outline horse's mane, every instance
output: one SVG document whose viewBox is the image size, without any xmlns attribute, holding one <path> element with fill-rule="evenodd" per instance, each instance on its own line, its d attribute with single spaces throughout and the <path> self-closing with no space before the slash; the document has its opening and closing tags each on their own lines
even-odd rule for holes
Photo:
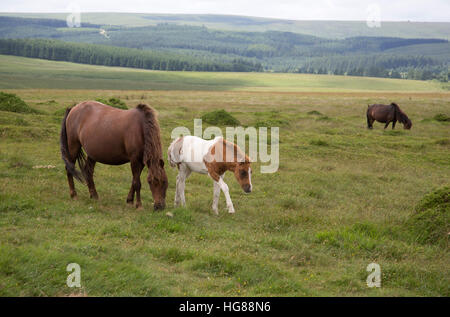
<svg viewBox="0 0 450 317">
<path fill-rule="evenodd" d="M 222 138 L 223 142 L 223 144 L 225 144 L 227 151 L 232 151 L 232 153 L 236 153 L 236 156 L 237 162 L 246 162 L 246 163 L 250 162 L 250 158 L 241 150 L 239 146 L 238 146 L 234 143 Z"/>
<path fill-rule="evenodd" d="M 396 103 L 391 103 L 391 107 L 392 105 L 395 109 L 396 117 L 398 121 L 404 124 L 408 122 L 409 120 L 408 116 L 404 113 Z"/>
<path fill-rule="evenodd" d="M 157 114 L 155 110 L 149 106 L 145 104 L 139 104 L 136 108 L 143 113 L 145 118 L 144 123 L 144 144 L 143 163 L 148 167 L 151 177 L 155 178 L 160 179 L 162 175 L 161 172 L 160 160 L 162 159 L 162 148 L 160 134 L 160 129 L 159 124 L 157 118 Z"/>
</svg>

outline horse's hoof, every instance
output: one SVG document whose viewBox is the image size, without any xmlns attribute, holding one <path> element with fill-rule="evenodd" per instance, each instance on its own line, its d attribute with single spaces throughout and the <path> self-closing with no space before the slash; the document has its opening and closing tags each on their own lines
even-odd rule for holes
<svg viewBox="0 0 450 317">
<path fill-rule="evenodd" d="M 71 194 L 71 196 L 70 196 L 72 200 L 78 200 L 78 198 L 77 194 Z"/>
<path fill-rule="evenodd" d="M 142 204 L 136 204 L 135 208 L 138 210 L 142 210 L 143 209 Z"/>
<path fill-rule="evenodd" d="M 218 209 L 213 209 L 213 213 L 216 215 L 219 215 L 219 213 Z"/>
</svg>

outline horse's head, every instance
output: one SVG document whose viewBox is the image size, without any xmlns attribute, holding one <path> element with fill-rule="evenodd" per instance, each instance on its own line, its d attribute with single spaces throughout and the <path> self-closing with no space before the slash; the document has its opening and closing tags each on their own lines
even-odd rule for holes
<svg viewBox="0 0 450 317">
<path fill-rule="evenodd" d="M 164 162 L 161 158 L 157 167 L 149 168 L 148 182 L 151 190 L 154 201 L 154 210 L 161 210 L 165 208 L 165 203 L 166 193 L 168 186 L 168 179 L 164 169 Z"/>
<path fill-rule="evenodd" d="M 252 171 L 250 166 L 250 162 L 245 161 L 247 162 L 242 162 L 236 163 L 236 168 L 235 166 L 234 174 L 237 180 L 244 192 L 249 193 L 252 191 L 251 175 Z"/>
<path fill-rule="evenodd" d="M 404 129 L 409 129 L 407 130 L 411 129 L 412 125 L 412 121 L 408 118 L 404 124 L 404 126 L 403 124 Z"/>
</svg>

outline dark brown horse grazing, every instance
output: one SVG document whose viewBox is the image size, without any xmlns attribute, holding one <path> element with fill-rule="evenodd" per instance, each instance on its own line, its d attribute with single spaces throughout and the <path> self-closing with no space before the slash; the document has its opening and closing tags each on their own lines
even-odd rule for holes
<svg viewBox="0 0 450 317">
<path fill-rule="evenodd" d="M 368 128 L 371 129 L 373 128 L 373 123 L 375 120 L 379 122 L 385 123 L 385 130 L 392 121 L 392 129 L 394 129 L 397 121 L 404 124 L 404 129 L 411 129 L 412 125 L 411 121 L 408 117 L 399 107 L 396 103 L 392 103 L 389 105 L 377 104 L 369 105 L 366 113 L 367 119 Z"/>
<path fill-rule="evenodd" d="M 133 204 L 135 192 L 136 194 L 136 208 L 141 207 L 140 189 L 141 189 L 140 175 L 145 165 L 149 168 L 147 180 L 153 195 L 155 210 L 164 209 L 166 192 L 168 186 L 168 182 L 164 167 L 164 162 L 162 158 L 162 147 L 160 139 L 160 131 L 155 110 L 144 104 L 139 104 L 135 109 L 121 110 L 93 101 L 86 101 L 66 110 L 61 129 L 60 141 L 62 158 L 65 163 L 71 197 L 75 199 L 77 195 L 74 185 L 73 177 L 88 185 L 91 198 L 98 199 L 98 195 L 93 180 L 94 167 L 96 162 L 112 165 L 119 165 L 130 162 L 133 176 L 132 184 L 127 199 L 127 203 Z M 81 173 L 75 169 L 75 161 L 78 161 Z M 83 148 L 87 155 L 83 153 Z"/>
</svg>

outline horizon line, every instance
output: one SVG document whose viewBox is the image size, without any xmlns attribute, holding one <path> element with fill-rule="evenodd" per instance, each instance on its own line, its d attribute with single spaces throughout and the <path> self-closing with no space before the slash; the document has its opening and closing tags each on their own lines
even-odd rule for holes
<svg viewBox="0 0 450 317">
<path fill-rule="evenodd" d="M 112 13 L 117 14 L 137 14 L 160 15 L 177 15 L 194 16 L 207 15 L 244 17 L 253 18 L 257 18 L 274 20 L 285 21 L 296 21 L 301 22 L 305 21 L 312 22 L 362 22 L 366 23 L 366 20 L 357 20 L 349 19 L 345 20 L 335 19 L 298 19 L 298 20 L 286 18 L 281 18 L 258 16 L 253 16 L 249 15 L 210 13 L 173 13 L 151 12 L 134 12 L 112 11 L 81 11 L 82 14 L 103 14 L 108 14 Z M 72 13 L 69 11 L 60 11 L 56 12 L 48 11 L 0 11 L 0 14 L 63 14 Z M 437 21 L 421 20 L 380 20 L 380 22 L 391 22 L 396 23 L 400 22 L 419 23 L 450 23 L 450 20 L 446 21 L 436 20 Z"/>
</svg>

